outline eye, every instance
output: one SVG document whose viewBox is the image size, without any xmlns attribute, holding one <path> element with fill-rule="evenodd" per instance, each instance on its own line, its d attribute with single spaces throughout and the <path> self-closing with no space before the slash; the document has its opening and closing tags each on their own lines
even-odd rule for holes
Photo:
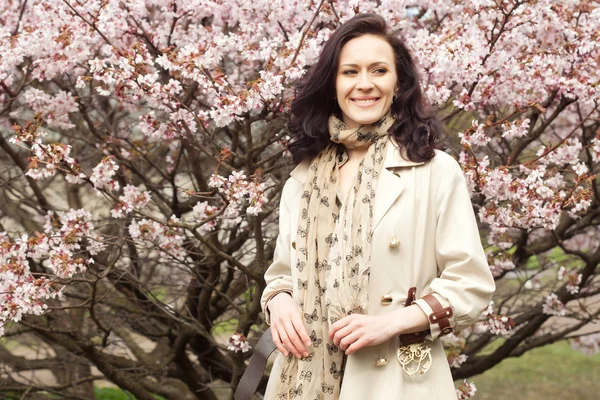
<svg viewBox="0 0 600 400">
<path fill-rule="evenodd" d="M 373 72 L 380 73 L 386 73 L 387 71 L 387 69 L 383 68 L 378 68 Z"/>
<path fill-rule="evenodd" d="M 346 70 L 341 73 L 345 75 L 355 74 L 356 72 L 356 70 L 348 69 L 350 70 Z"/>
</svg>

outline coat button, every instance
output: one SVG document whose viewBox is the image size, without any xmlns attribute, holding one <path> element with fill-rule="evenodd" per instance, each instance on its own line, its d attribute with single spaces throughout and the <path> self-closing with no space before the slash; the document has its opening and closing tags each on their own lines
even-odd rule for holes
<svg viewBox="0 0 600 400">
<path fill-rule="evenodd" d="M 391 248 L 395 248 L 400 246 L 400 241 L 396 239 L 395 234 L 393 234 L 391 241 L 389 243 L 389 247 Z"/>
<path fill-rule="evenodd" d="M 376 368 L 377 367 L 381 367 L 387 365 L 388 363 L 387 359 L 383 358 L 379 358 L 375 363 Z"/>
<path fill-rule="evenodd" d="M 296 243 L 294 240 L 292 243 L 292 247 L 295 251 L 296 249 Z"/>
<path fill-rule="evenodd" d="M 382 305 L 388 305 L 392 303 L 393 299 L 392 295 L 388 294 L 387 294 L 383 296 L 382 296 L 380 301 Z"/>
</svg>

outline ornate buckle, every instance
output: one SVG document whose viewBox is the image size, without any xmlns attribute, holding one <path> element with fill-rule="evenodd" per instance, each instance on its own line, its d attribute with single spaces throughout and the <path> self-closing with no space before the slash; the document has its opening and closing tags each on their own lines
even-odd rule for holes
<svg viewBox="0 0 600 400">
<path fill-rule="evenodd" d="M 411 376 L 417 373 L 422 374 L 426 373 L 430 368 L 432 363 L 431 348 L 424 342 L 419 342 L 408 345 L 403 345 L 398 348 L 397 353 L 397 358 L 404 372 L 409 376 Z"/>
</svg>

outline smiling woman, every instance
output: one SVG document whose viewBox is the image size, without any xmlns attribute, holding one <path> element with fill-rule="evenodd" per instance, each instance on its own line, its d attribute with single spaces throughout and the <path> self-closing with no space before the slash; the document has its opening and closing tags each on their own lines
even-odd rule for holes
<svg viewBox="0 0 600 400">
<path fill-rule="evenodd" d="M 314 65 L 309 73 L 296 87 L 296 96 L 292 104 L 289 125 L 292 135 L 289 148 L 296 163 L 314 157 L 330 144 L 328 121 L 332 114 L 344 122 L 344 113 L 350 109 L 347 90 L 354 90 L 354 95 L 379 97 L 383 94 L 378 92 L 389 86 L 378 78 L 390 79 L 397 78 L 392 87 L 393 92 L 375 107 L 381 113 L 388 110 L 395 121 L 390 129 L 390 135 L 405 148 L 408 158 L 418 162 L 430 160 L 434 155 L 434 149 L 441 148 L 439 141 L 441 126 L 425 100 L 419 82 L 418 71 L 409 50 L 400 38 L 388 32 L 386 22 L 375 14 L 360 14 L 338 27 L 323 47 L 318 63 Z M 376 85 L 368 95 L 364 93 L 365 86 Z M 338 75 L 343 71 L 344 77 Z M 356 81 L 359 87 L 353 86 Z M 372 118 L 369 123 L 376 122 Z"/>
<path fill-rule="evenodd" d="M 448 362 L 438 337 L 472 324 L 487 305 L 495 287 L 481 243 L 465 179 L 458 162 L 438 148 L 439 124 L 423 99 L 415 64 L 403 41 L 388 33 L 384 19 L 372 13 L 354 17 L 338 28 L 325 45 L 316 65 L 298 86 L 289 125 L 293 136 L 289 148 L 298 164 L 284 186 L 280 207 L 279 232 L 273 262 L 265 273 L 266 286 L 261 301 L 275 346 L 280 350 L 272 371 L 264 399 L 354 400 L 375 399 L 412 399 L 456 400 Z"/>
</svg>

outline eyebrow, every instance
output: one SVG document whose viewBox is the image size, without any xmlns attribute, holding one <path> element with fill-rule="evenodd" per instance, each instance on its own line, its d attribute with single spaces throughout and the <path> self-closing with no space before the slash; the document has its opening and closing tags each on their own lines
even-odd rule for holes
<svg viewBox="0 0 600 400">
<path fill-rule="evenodd" d="M 381 61 L 377 61 L 370 64 L 369 67 L 382 64 L 387 65 L 389 66 L 390 65 L 385 62 Z M 344 64 L 339 67 L 349 66 L 347 67 L 358 67 L 358 65 L 356 64 Z"/>
</svg>

